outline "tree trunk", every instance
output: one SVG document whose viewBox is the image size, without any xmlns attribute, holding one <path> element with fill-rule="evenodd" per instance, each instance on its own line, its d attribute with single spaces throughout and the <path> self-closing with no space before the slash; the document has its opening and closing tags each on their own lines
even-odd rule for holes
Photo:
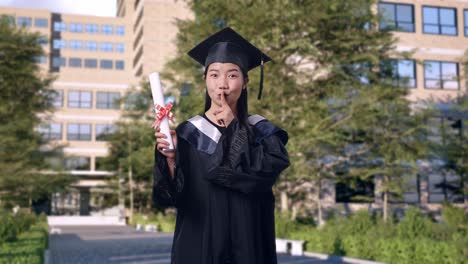
<svg viewBox="0 0 468 264">
<path fill-rule="evenodd" d="M 321 199 L 322 182 L 320 178 L 318 181 L 318 188 L 317 192 L 318 200 L 317 198 L 318 216 L 318 226 L 321 227 L 322 227 L 324 223 L 323 218 L 322 206 Z"/>
<path fill-rule="evenodd" d="M 280 192 L 281 206 L 281 211 L 282 213 L 286 213 L 288 210 L 288 197 L 286 191 L 282 191 Z"/>
<path fill-rule="evenodd" d="M 386 190 L 384 193 L 383 210 L 383 219 L 385 223 L 387 223 L 388 215 L 388 193 Z"/>
<path fill-rule="evenodd" d="M 28 208 L 28 212 L 31 213 L 32 211 L 32 206 L 33 202 L 32 199 L 33 201 L 32 196 L 32 191 L 29 195 L 28 200 L 28 206 L 29 204 Z"/>
<path fill-rule="evenodd" d="M 130 164 L 128 173 L 129 181 L 130 199 L 130 213 L 129 217 L 130 223 L 133 219 L 134 205 L 134 201 L 133 184 L 133 178 L 132 167 Z"/>
<path fill-rule="evenodd" d="M 129 137 L 128 146 L 128 158 L 127 158 L 129 166 L 128 175 L 129 181 L 130 201 L 130 212 L 129 219 L 131 223 L 133 219 L 134 206 L 134 202 L 133 183 L 133 174 L 131 161 L 132 145 L 132 140 L 130 132 L 130 128 L 129 127 L 127 131 L 128 133 L 128 139 Z"/>
</svg>

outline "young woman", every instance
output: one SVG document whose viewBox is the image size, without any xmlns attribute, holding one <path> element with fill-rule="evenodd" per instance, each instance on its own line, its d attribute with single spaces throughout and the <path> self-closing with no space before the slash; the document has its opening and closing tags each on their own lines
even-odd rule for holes
<svg viewBox="0 0 468 264">
<path fill-rule="evenodd" d="M 164 152 L 168 146 L 164 133 L 156 132 L 156 142 L 153 195 L 155 203 L 164 206 L 175 206 L 177 210 L 176 228 L 174 236 L 172 252 L 172 264 L 250 264 L 277 263 L 275 245 L 273 185 L 282 171 L 289 166 L 288 154 L 285 148 L 288 138 L 287 133 L 259 115 L 248 115 L 247 106 L 247 95 L 248 71 L 271 59 L 264 54 L 231 29 L 226 28 L 206 39 L 189 52 L 190 56 L 205 66 L 206 96 L 205 112 L 180 124 L 175 131 L 171 131 L 176 148 L 175 152 Z"/>
</svg>

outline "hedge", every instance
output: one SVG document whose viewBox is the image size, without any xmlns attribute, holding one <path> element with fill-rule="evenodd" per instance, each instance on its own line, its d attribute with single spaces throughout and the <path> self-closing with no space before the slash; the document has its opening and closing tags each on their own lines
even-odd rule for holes
<svg viewBox="0 0 468 264">
<path fill-rule="evenodd" d="M 0 245 L 0 264 L 40 264 L 44 262 L 43 257 L 45 249 L 48 248 L 48 226 L 44 216 L 37 218 L 31 214 L 18 214 L 14 216 L 4 213 L 0 213 L 1 223 L 0 228 L 0 239 L 2 242 Z M 6 223 L 3 220 L 7 219 L 15 221 Z M 6 232 L 7 228 L 10 228 L 10 232 Z"/>
<path fill-rule="evenodd" d="M 466 246 L 468 242 L 467 219 L 463 209 L 444 204 L 442 223 L 438 223 L 425 216 L 416 208 L 409 209 L 401 222 L 395 222 L 383 223 L 380 218 L 371 216 L 367 211 L 359 212 L 349 218 L 338 218 L 328 221 L 324 227 L 320 228 L 310 225 L 302 225 L 291 221 L 280 229 L 280 234 L 276 237 L 306 240 L 306 251 L 374 260 L 395 264 L 448 264 L 463 263 L 467 259 Z M 276 217 L 281 221 L 285 221 L 282 217 Z"/>
</svg>

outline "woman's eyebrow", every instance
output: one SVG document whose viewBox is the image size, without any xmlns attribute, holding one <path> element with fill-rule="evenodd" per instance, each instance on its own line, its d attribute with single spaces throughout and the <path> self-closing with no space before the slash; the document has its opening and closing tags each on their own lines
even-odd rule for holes
<svg viewBox="0 0 468 264">
<path fill-rule="evenodd" d="M 239 72 L 239 70 L 234 68 L 235 69 L 230 69 L 226 72 L 230 72 L 234 71 Z"/>
</svg>

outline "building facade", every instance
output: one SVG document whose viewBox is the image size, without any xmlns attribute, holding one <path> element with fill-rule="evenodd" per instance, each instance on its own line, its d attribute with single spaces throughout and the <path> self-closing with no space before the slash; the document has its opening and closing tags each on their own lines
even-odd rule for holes
<svg viewBox="0 0 468 264">
<path fill-rule="evenodd" d="M 100 160 L 109 153 L 105 137 L 115 129 L 113 122 L 119 119 L 122 106 L 115 104 L 115 100 L 120 98 L 133 86 L 138 86 L 140 80 L 152 72 L 161 71 L 164 65 L 175 53 L 176 19 L 190 19 L 193 15 L 184 1 L 168 0 L 117 0 L 117 13 L 115 17 L 103 17 L 54 13 L 46 10 L 0 7 L 0 14 L 6 15 L 17 24 L 38 32 L 45 36 L 42 42 L 47 57 L 37 58 L 44 72 L 56 74 L 58 78 L 51 87 L 59 94 L 55 100 L 56 112 L 50 117 L 44 117 L 44 126 L 40 128 L 45 137 L 66 145 L 64 151 L 66 156 L 65 165 L 71 175 L 80 179 L 73 187 L 77 191 L 54 199 L 56 214 L 89 214 L 93 209 L 88 207 L 99 203 L 92 198 L 94 192 L 105 192 L 106 178 L 113 173 L 100 169 Z M 397 71 L 396 80 L 404 78 L 412 90 L 408 98 L 415 102 L 432 99 L 441 102 L 449 101 L 467 92 L 467 69 L 462 62 L 468 49 L 468 0 L 388 0 L 379 2 L 376 9 L 382 17 L 379 29 L 391 29 L 398 40 L 397 51 L 414 51 L 413 60 L 395 60 L 393 65 Z M 415 190 L 404 195 L 407 203 L 437 204 L 447 196 L 446 191 L 436 187 L 440 181 L 446 180 L 447 176 L 435 175 L 421 178 L 409 179 Z M 354 193 L 341 186 L 332 184 L 324 205 L 334 206 L 346 203 Z M 379 205 L 377 182 L 369 188 L 371 192 L 376 192 L 374 204 Z"/>
<path fill-rule="evenodd" d="M 449 111 L 456 98 L 467 94 L 468 88 L 468 1 L 464 0 L 387 0 L 378 2 L 376 10 L 380 16 L 380 22 L 378 26 L 380 30 L 391 30 L 393 35 L 397 38 L 396 50 L 404 52 L 413 52 L 411 59 L 394 60 L 392 65 L 396 71 L 395 82 L 404 81 L 410 90 L 409 99 L 416 106 L 431 102 L 440 110 L 439 114 L 428 120 L 432 130 L 436 132 L 442 127 L 454 128 L 453 133 L 468 136 L 468 114 L 453 116 Z M 442 169 L 444 161 L 440 160 L 418 162 L 422 172 L 417 175 L 407 175 L 406 189 L 401 198 L 391 197 L 390 201 L 394 206 L 403 208 L 409 205 L 417 205 L 429 211 L 439 211 L 442 201 L 448 201 L 468 209 L 468 201 L 462 192 L 467 183 L 459 176 Z M 352 189 L 349 184 L 328 182 L 323 190 L 325 207 L 344 210 L 370 209 L 382 210 L 383 196 L 379 189 L 380 180 L 377 176 L 370 181 L 358 182 Z"/>
<path fill-rule="evenodd" d="M 78 177 L 78 182 L 72 186 L 71 192 L 54 197 L 52 204 L 52 214 L 77 214 L 86 215 L 92 213 L 93 207 L 98 206 L 100 193 L 106 192 L 106 180 L 113 172 L 103 170 L 100 166 L 100 160 L 108 154 L 106 136 L 115 129 L 113 123 L 120 118 L 122 106 L 115 103 L 133 86 L 138 86 L 140 81 L 151 72 L 161 71 L 163 66 L 175 53 L 174 39 L 177 32 L 174 19 L 189 19 L 191 15 L 184 1 L 164 0 L 119 0 L 116 17 L 104 17 L 55 13 L 47 10 L 0 7 L 0 13 L 17 25 L 41 33 L 44 37 L 41 42 L 46 56 L 37 59 L 44 73 L 51 73 L 57 77 L 51 88 L 58 92 L 54 102 L 56 109 L 52 116 L 44 116 L 44 124 L 39 128 L 44 137 L 64 146 L 65 159 L 64 164 L 72 177 Z"/>
</svg>

